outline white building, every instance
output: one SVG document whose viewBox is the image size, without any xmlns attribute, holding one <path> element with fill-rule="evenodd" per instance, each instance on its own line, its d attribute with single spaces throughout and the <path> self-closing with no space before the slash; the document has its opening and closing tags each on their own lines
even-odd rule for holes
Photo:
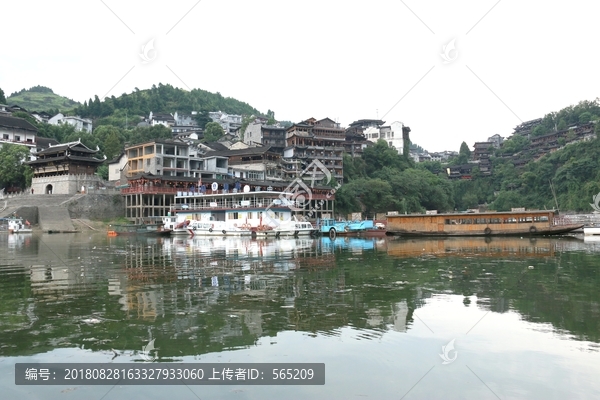
<svg viewBox="0 0 600 400">
<path fill-rule="evenodd" d="M 126 152 L 122 152 L 121 154 L 110 161 L 107 164 L 109 172 L 109 176 L 108 181 L 121 181 L 126 182 L 127 163 L 128 159 Z"/>
<path fill-rule="evenodd" d="M 48 120 L 48 124 L 57 125 L 67 123 L 75 127 L 75 130 L 80 131 L 84 131 L 88 133 L 92 133 L 92 121 L 89 119 L 82 118 L 78 116 L 65 116 L 61 113 L 59 113 L 54 116 Z"/>
<path fill-rule="evenodd" d="M 0 148 L 4 142 L 5 143 L 16 144 L 25 146 L 29 148 L 31 154 L 30 159 L 35 159 L 34 155 L 37 149 L 36 139 L 37 135 L 37 128 L 24 119 L 15 117 L 5 114 L 0 114 Z"/>
<path fill-rule="evenodd" d="M 242 121 L 242 115 L 237 115 L 227 114 L 220 111 L 215 112 L 209 112 L 209 117 L 215 122 L 219 123 L 225 132 L 225 133 L 229 133 L 233 134 L 241 127 Z"/>
<path fill-rule="evenodd" d="M 153 113 L 152 110 L 149 114 L 148 122 L 149 122 L 151 126 L 160 125 L 158 124 L 165 126 L 169 128 L 173 127 L 176 123 L 174 118 L 171 114 L 161 113 Z"/>
<path fill-rule="evenodd" d="M 403 154 L 404 143 L 403 140 L 403 132 L 402 132 L 404 125 L 402 122 L 397 121 L 385 126 L 381 126 L 379 130 L 379 138 L 369 137 L 368 138 L 367 134 L 373 135 L 376 128 L 369 128 L 365 131 L 365 135 L 368 140 L 375 142 L 380 139 L 385 140 L 389 146 L 397 150 L 398 154 Z"/>
</svg>

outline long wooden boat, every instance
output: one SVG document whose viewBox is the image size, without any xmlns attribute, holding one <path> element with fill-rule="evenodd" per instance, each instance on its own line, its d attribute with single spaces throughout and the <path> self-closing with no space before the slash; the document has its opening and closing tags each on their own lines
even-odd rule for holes
<svg viewBox="0 0 600 400">
<path fill-rule="evenodd" d="M 538 210 L 536 211 L 517 211 L 505 212 L 463 213 L 429 214 L 387 215 L 387 230 L 390 234 L 402 236 L 511 236 L 534 235 L 548 235 L 563 234 L 583 227 L 583 224 L 574 224 L 566 217 L 559 216 L 555 210 Z"/>
</svg>

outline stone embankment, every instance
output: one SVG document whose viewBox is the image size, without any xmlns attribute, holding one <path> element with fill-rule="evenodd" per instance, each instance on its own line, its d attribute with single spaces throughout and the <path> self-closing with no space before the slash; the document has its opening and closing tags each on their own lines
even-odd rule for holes
<svg viewBox="0 0 600 400">
<path fill-rule="evenodd" d="M 18 216 L 28 221 L 33 225 L 44 232 L 75 232 L 81 230 L 96 230 L 93 221 L 111 219 L 123 217 L 125 213 L 123 198 L 119 195 L 94 194 L 61 195 L 55 194 L 49 195 L 45 194 L 37 195 L 24 194 L 17 196 L 0 199 L 0 217 Z"/>
</svg>

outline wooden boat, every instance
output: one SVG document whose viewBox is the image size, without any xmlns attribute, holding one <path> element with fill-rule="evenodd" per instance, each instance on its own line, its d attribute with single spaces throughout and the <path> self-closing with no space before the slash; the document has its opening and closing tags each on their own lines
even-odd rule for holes
<svg viewBox="0 0 600 400">
<path fill-rule="evenodd" d="M 387 229 L 391 234 L 402 236 L 500 236 L 547 235 L 564 234 L 583 227 L 583 224 L 574 224 L 566 217 L 560 217 L 556 211 L 552 210 L 494 212 L 474 213 L 420 214 L 401 215 L 387 213 Z"/>
</svg>

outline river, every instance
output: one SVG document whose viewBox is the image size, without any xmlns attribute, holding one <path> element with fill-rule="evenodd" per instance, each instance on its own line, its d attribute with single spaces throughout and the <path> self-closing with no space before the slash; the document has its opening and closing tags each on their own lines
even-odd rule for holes
<svg viewBox="0 0 600 400">
<path fill-rule="evenodd" d="M 445 398 L 484 399 L 537 399 L 600 398 L 600 243 L 574 238 L 491 238 L 432 240 L 407 240 L 395 238 L 319 238 L 266 240 L 236 239 L 121 237 L 81 234 L 0 235 L 0 386 L 6 399 L 328 399 L 422 399 Z M 98 385 L 16 386 L 14 363 L 137 363 L 141 366 L 151 365 L 142 350 L 153 340 L 152 358 L 161 363 L 325 363 L 325 384 L 300 386 L 168 385 L 156 386 Z"/>
</svg>

